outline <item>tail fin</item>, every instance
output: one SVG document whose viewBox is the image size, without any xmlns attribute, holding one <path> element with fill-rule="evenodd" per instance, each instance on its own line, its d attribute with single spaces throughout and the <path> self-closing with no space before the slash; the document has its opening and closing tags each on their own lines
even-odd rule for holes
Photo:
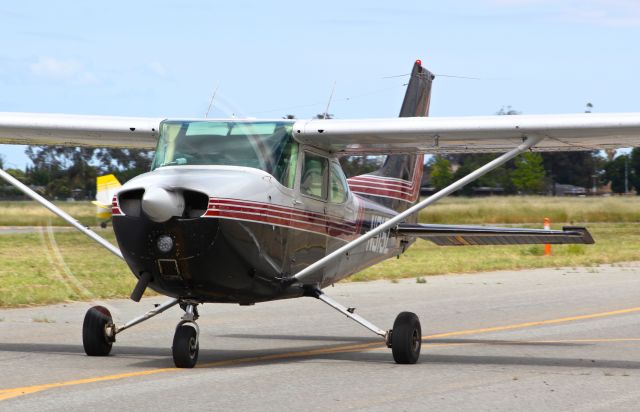
<svg viewBox="0 0 640 412">
<path fill-rule="evenodd" d="M 111 217 L 111 212 L 112 200 L 114 196 L 120 188 L 121 184 L 113 174 L 106 175 L 97 177 L 96 182 L 96 200 L 92 203 L 97 206 L 96 213 L 96 217 L 100 220 L 108 221 Z"/>
<path fill-rule="evenodd" d="M 389 154 L 381 168 L 371 173 L 350 178 L 348 182 L 352 191 L 362 196 L 369 197 L 378 203 L 397 211 L 403 211 L 409 208 L 418 200 L 423 171 L 424 156 L 415 154 Z M 428 117 L 430 102 L 432 83 L 435 76 L 423 67 L 421 61 L 417 60 L 414 65 L 400 112 L 399 117 Z"/>
</svg>

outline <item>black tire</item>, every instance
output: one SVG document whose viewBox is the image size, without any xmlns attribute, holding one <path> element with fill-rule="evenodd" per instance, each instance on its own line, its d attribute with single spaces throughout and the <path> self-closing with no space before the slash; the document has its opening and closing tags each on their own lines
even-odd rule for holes
<svg viewBox="0 0 640 412">
<path fill-rule="evenodd" d="M 421 346 L 421 326 L 418 317 L 414 313 L 408 312 L 402 312 L 397 316 L 393 326 L 391 340 L 393 357 L 396 363 L 401 364 L 415 364 L 419 358 Z"/>
<path fill-rule="evenodd" d="M 113 323 L 109 310 L 101 306 L 94 306 L 87 311 L 83 323 L 83 345 L 85 352 L 88 356 L 106 356 L 110 353 L 112 346 L 112 341 L 107 338 L 105 330 L 106 326 Z"/>
<path fill-rule="evenodd" d="M 197 362 L 199 350 L 199 346 L 196 329 L 189 325 L 180 325 L 176 330 L 173 341 L 172 352 L 175 366 L 179 368 L 193 368 Z"/>
</svg>

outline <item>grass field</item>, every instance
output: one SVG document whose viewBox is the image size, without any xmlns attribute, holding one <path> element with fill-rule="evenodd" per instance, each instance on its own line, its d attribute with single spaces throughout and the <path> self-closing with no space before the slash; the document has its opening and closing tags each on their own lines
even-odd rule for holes
<svg viewBox="0 0 640 412">
<path fill-rule="evenodd" d="M 4 201 L 0 203 L 0 226 L 46 226 L 50 224 L 54 226 L 64 226 L 68 225 L 65 221 L 58 217 L 48 210 L 38 204 L 34 201 Z M 82 223 L 87 226 L 94 226 L 98 223 L 95 216 L 96 212 L 96 207 L 89 202 L 53 202 L 59 207 Z"/>
<path fill-rule="evenodd" d="M 552 223 L 581 223 L 604 222 L 618 223 L 627 222 L 640 222 L 640 196 L 590 197 L 554 197 L 532 196 L 510 196 L 508 197 L 461 198 L 452 197 L 446 198 L 420 212 L 420 221 L 432 223 L 467 224 L 514 224 L 533 223 L 541 225 L 545 217 L 550 218 Z"/>
<path fill-rule="evenodd" d="M 440 247 L 420 240 L 398 260 L 390 259 L 353 276 L 349 280 L 394 279 L 408 277 L 419 277 L 447 273 L 467 273 L 490 270 L 582 266 L 640 260 L 640 199 L 635 197 L 597 198 L 568 198 L 512 197 L 513 198 L 447 199 L 420 214 L 423 222 L 479 224 L 484 223 L 506 223 L 539 228 L 544 217 L 550 217 L 556 229 L 564 223 L 587 224 L 596 240 L 596 245 L 577 245 L 553 246 L 553 256 L 543 257 L 543 246 L 508 246 Z M 11 202 L 7 204 L 0 203 L 0 226 L 30 225 L 43 227 L 34 234 L 3 234 L 0 238 L 0 307 L 53 303 L 78 300 L 92 300 L 128 296 L 134 285 L 134 278 L 124 263 L 78 233 L 70 231 L 56 232 L 47 227 L 50 213 L 31 202 Z M 87 203 L 63 203 L 64 208 L 86 224 L 95 223 L 93 206 Z M 108 239 L 115 242 L 112 230 L 97 230 Z M 15 221 L 9 216 L 20 216 Z"/>
</svg>

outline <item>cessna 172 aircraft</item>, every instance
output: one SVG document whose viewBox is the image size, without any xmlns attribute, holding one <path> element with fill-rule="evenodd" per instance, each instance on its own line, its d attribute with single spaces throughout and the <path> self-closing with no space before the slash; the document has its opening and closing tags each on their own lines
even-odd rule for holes
<svg viewBox="0 0 640 412">
<path fill-rule="evenodd" d="M 326 295 L 321 289 L 380 261 L 402 254 L 419 237 L 443 246 L 548 243 L 594 243 L 586 228 L 568 227 L 554 231 L 476 226 L 418 224 L 416 213 L 527 150 L 590 150 L 636 146 L 640 141 L 640 113 L 428 118 L 428 112 L 433 74 L 415 62 L 399 118 L 364 120 L 233 120 L 134 118 L 14 113 L 0 113 L 0 143 L 103 146 L 157 149 L 151 170 L 125 183 L 111 201 L 114 228 L 119 249 L 0 169 L 1 176 L 116 255 L 124 259 L 138 281 L 130 297 L 138 302 L 147 287 L 172 298 L 167 302 L 121 326 L 115 324 L 108 310 L 100 305 L 87 310 L 83 326 L 83 347 L 89 356 L 107 356 L 119 333 L 178 304 L 185 312 L 175 331 L 172 348 L 174 362 L 177 367 L 193 367 L 197 362 L 199 346 L 198 305 L 207 302 L 246 304 L 306 296 L 317 298 L 384 339 L 398 364 L 417 363 L 421 346 L 421 325 L 415 313 L 401 312 L 389 331 L 378 327 Z M 420 202 L 419 195 L 424 153 L 464 153 L 469 152 L 503 152 L 496 159 Z M 340 156 L 386 154 L 386 162 L 375 172 L 346 179 L 338 161 Z"/>
</svg>

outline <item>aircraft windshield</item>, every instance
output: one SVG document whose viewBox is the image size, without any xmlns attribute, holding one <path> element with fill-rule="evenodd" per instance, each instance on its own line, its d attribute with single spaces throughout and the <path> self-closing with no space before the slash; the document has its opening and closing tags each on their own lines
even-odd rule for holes
<svg viewBox="0 0 640 412">
<path fill-rule="evenodd" d="M 263 170 L 273 175 L 285 186 L 293 187 L 298 150 L 292 135 L 292 122 L 265 122 L 178 121 L 164 121 L 161 125 L 157 150 L 152 169 L 172 165 L 228 165 L 250 167 Z"/>
</svg>

